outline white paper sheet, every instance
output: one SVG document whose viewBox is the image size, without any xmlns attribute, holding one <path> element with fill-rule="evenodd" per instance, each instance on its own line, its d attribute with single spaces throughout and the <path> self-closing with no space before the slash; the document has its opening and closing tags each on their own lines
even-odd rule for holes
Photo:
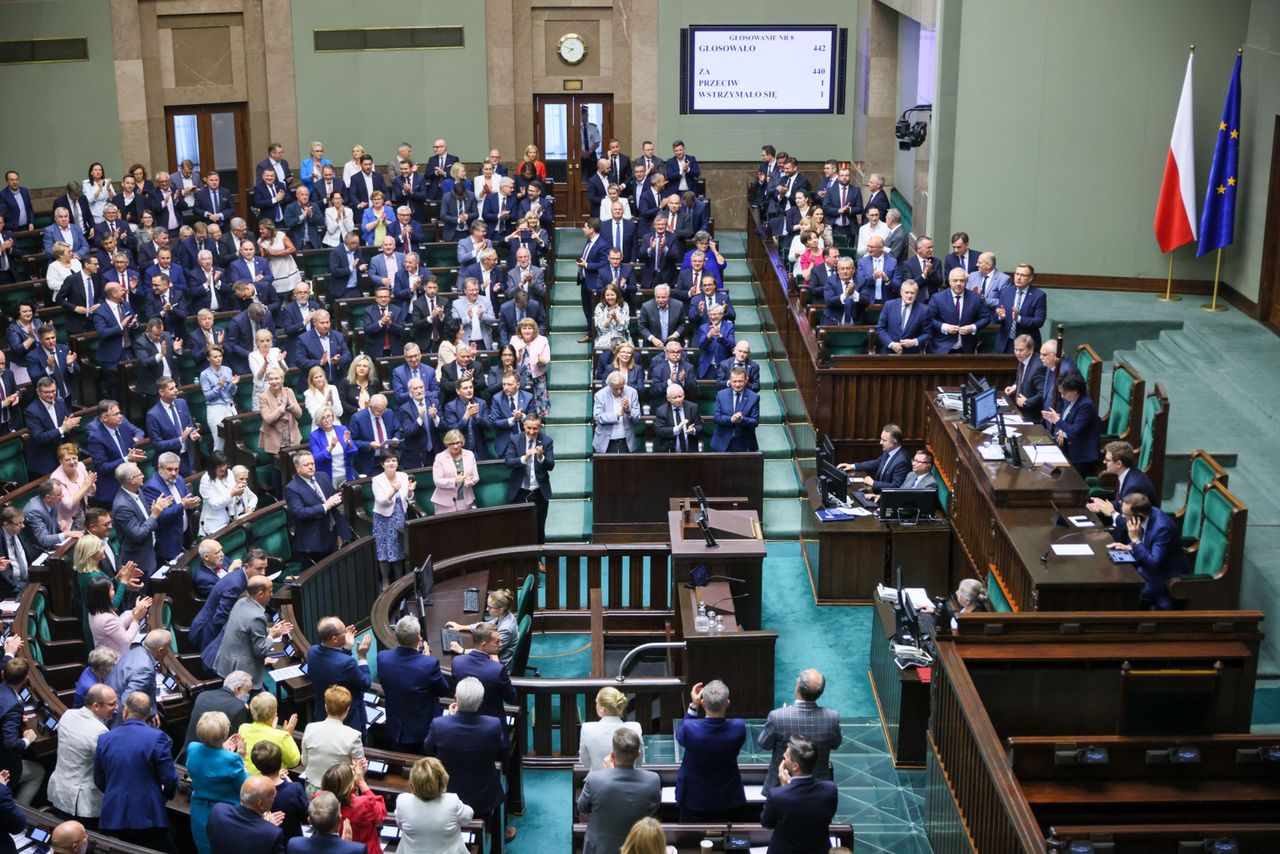
<svg viewBox="0 0 1280 854">
<path fill-rule="evenodd" d="M 1093 547 L 1089 544 L 1085 543 L 1083 544 L 1053 544 L 1052 549 L 1054 554 L 1060 556 L 1085 556 L 1094 554 Z"/>
<path fill-rule="evenodd" d="M 279 682 L 285 681 L 302 676 L 303 672 L 300 665 L 293 665 L 268 671 L 268 675 L 270 675 L 274 681 Z"/>
<path fill-rule="evenodd" d="M 1091 528 L 1095 527 L 1094 522 L 1087 516 L 1081 515 L 1067 517 L 1068 521 L 1076 528 Z"/>
</svg>

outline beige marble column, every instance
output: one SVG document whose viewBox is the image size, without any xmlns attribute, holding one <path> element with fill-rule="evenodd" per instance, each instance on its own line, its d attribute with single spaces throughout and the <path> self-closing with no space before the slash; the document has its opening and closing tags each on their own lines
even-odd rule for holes
<svg viewBox="0 0 1280 854">
<path fill-rule="evenodd" d="M 122 163 L 126 166 L 133 162 L 152 163 L 152 144 L 150 139 L 146 100 L 143 96 L 146 76 L 144 70 L 138 0 L 110 0 L 113 42 L 113 60 L 117 97 L 118 131 L 120 135 Z"/>
</svg>

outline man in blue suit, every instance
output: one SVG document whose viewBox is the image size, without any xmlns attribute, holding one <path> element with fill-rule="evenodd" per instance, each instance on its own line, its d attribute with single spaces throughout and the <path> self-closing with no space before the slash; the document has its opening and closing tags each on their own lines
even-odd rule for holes
<svg viewBox="0 0 1280 854">
<path fill-rule="evenodd" d="M 538 543 L 545 543 L 545 525 L 552 493 L 549 476 L 555 465 L 554 446 L 551 437 L 542 432 L 542 421 L 537 415 L 529 414 L 524 416 L 522 426 L 523 430 L 508 443 L 504 456 L 504 460 L 509 470 L 507 503 L 532 503 L 538 508 Z"/>
<path fill-rule="evenodd" d="M 313 202 L 308 187 L 300 185 L 294 191 L 294 200 L 284 208 L 282 225 L 296 250 L 315 249 L 321 248 L 326 229 L 324 219 L 324 204 L 318 200 Z"/>
<path fill-rule="evenodd" d="M 439 420 L 438 387 L 435 398 L 430 397 L 421 378 L 416 375 L 410 378 L 404 392 L 396 397 L 401 401 L 396 413 L 401 434 L 400 467 L 405 470 L 421 468 L 432 464 L 437 446 L 435 435 L 435 428 Z"/>
<path fill-rule="evenodd" d="M 421 349 L 415 342 L 407 342 L 403 348 L 404 363 L 394 369 L 391 376 L 392 390 L 398 400 L 405 400 L 408 395 L 408 383 L 415 377 L 422 380 L 426 397 L 438 405 L 440 394 L 436 370 L 423 362 Z"/>
<path fill-rule="evenodd" d="M 27 354 L 25 362 L 30 380 L 37 381 L 44 376 L 54 379 L 57 395 L 71 405 L 76 403 L 74 380 L 79 374 L 79 365 L 75 353 L 66 345 L 57 343 L 57 330 L 52 324 L 46 324 L 38 329 L 39 344 L 31 349 Z"/>
<path fill-rule="evenodd" d="M 20 174 L 14 170 L 10 170 L 5 173 L 6 188 L 0 192 L 0 213 L 13 231 L 24 230 L 34 230 L 35 213 L 28 189 L 20 185 Z"/>
<path fill-rule="evenodd" d="M 269 167 L 259 171 L 261 178 L 253 187 L 251 204 L 255 209 L 260 220 L 269 219 L 278 224 L 282 224 L 284 219 L 284 209 L 288 202 L 287 186 L 280 180 L 275 170 Z"/>
<path fill-rule="evenodd" d="M 98 741 L 93 766 L 94 783 L 103 794 L 99 830 L 131 844 L 164 851 L 175 851 L 168 825 L 166 803 L 176 790 L 178 782 L 171 738 L 160 729 L 150 726 L 147 721 L 154 715 L 150 696 L 137 690 L 123 698 L 123 717 L 119 726 L 101 735 Z"/>
<path fill-rule="evenodd" d="M 1036 411 L 1048 409 L 1056 409 L 1059 401 L 1057 381 L 1062 377 L 1071 373 L 1079 374 L 1079 370 L 1073 360 L 1063 358 L 1058 354 L 1058 341 L 1051 339 L 1040 346 L 1040 361 L 1045 369 L 1042 397 L 1038 399 L 1028 399 L 1027 408 Z"/>
<path fill-rule="evenodd" d="M 80 418 L 72 414 L 67 402 L 58 396 L 56 382 L 48 376 L 39 378 L 36 384 L 36 399 L 25 409 L 25 422 L 29 433 L 26 451 L 26 460 L 29 477 L 37 477 L 50 474 L 58 467 L 57 448 L 80 423 Z"/>
<path fill-rule="evenodd" d="M 172 453 L 179 457 L 182 477 L 190 476 L 193 470 L 191 460 L 195 449 L 201 438 L 199 427 L 194 421 L 186 401 L 179 398 L 177 384 L 171 377 L 164 377 L 157 381 L 158 402 L 148 410 L 146 418 L 147 432 L 157 453 Z"/>
<path fill-rule="evenodd" d="M 907 280 L 899 287 L 900 297 L 885 303 L 878 319 L 876 331 L 880 355 L 897 354 L 913 354 L 926 352 L 932 330 L 932 322 L 928 306 L 918 302 L 919 286 L 912 280 Z"/>
<path fill-rule="evenodd" d="M 406 257 L 417 253 L 420 246 L 425 240 L 425 235 L 421 224 L 413 219 L 414 207 L 402 203 L 395 210 L 396 218 L 386 226 L 386 234 L 395 240 L 398 251 Z"/>
<path fill-rule="evenodd" d="M 499 192 L 485 197 L 480 207 L 481 217 L 488 227 L 487 236 L 495 243 L 503 242 L 513 230 L 512 226 L 517 214 L 517 199 L 514 194 L 514 180 L 510 178 L 503 178 L 499 186 Z"/>
<path fill-rule="evenodd" d="M 487 422 L 484 415 L 484 402 L 476 396 L 475 380 L 467 378 L 456 381 L 456 396 L 445 405 L 441 417 L 441 429 L 445 431 L 456 429 L 464 436 L 464 448 L 474 453 L 477 461 L 488 459 L 488 454 L 485 430 Z"/>
<path fill-rule="evenodd" d="M 0 686 L 0 753 L 0 769 L 8 774 L 7 784 L 15 789 L 20 800 L 30 803 L 38 791 L 44 775 L 42 767 L 37 762 L 22 759 L 26 747 L 35 740 L 35 730 L 23 726 L 24 702 L 20 696 L 26 685 L 31 664 L 25 659 L 13 658 L 6 653 L 3 669 L 3 682 Z"/>
<path fill-rule="evenodd" d="M 272 808 L 276 793 L 276 780 L 259 775 L 247 777 L 240 788 L 240 799 L 238 805 L 222 802 L 213 804 L 208 817 L 206 829 L 212 851 L 242 851 L 246 854 L 277 854 L 284 851 L 285 842 L 283 829 L 264 817 Z"/>
<path fill-rule="evenodd" d="M 1018 361 L 1014 383 L 1004 388 L 1005 398 L 1017 406 L 1026 418 L 1033 422 L 1040 418 L 1044 393 L 1045 368 L 1035 350 L 1034 343 L 1029 335 L 1020 335 L 1014 342 L 1013 353 Z"/>
<path fill-rule="evenodd" d="M 996 254 L 989 252 L 979 254 L 977 270 L 969 274 L 968 288 L 983 297 L 987 304 L 993 311 L 999 306 L 1004 289 L 1012 287 L 1012 281 L 1008 275 L 996 268 Z"/>
<path fill-rule="evenodd" d="M 902 430 L 896 424 L 887 424 L 882 429 L 880 436 L 881 455 L 873 459 L 850 464 L 838 464 L 840 469 L 850 474 L 857 472 L 865 472 L 870 473 L 860 478 L 851 477 L 850 481 L 877 493 L 886 488 L 899 488 L 910 473 L 910 456 L 901 448 Z"/>
<path fill-rule="evenodd" d="M 857 261 L 855 277 L 859 291 L 866 303 L 882 305 L 889 300 L 897 297 L 900 289 L 896 279 L 897 263 L 892 257 L 885 253 L 883 237 L 873 236 L 867 241 L 867 254 Z"/>
<path fill-rule="evenodd" d="M 853 259 L 847 256 L 841 256 L 837 263 L 837 274 L 835 278 L 828 281 L 822 297 L 826 307 L 822 316 L 822 325 L 860 325 L 865 322 L 868 302 L 863 292 L 859 290 L 855 276 L 855 265 Z"/>
<path fill-rule="evenodd" d="M 344 337 L 331 329 L 331 319 L 328 311 L 320 309 L 313 312 L 311 316 L 311 328 L 298 336 L 295 348 L 295 358 L 304 377 L 309 374 L 312 367 L 318 366 L 323 369 L 329 383 L 334 384 L 344 378 L 346 369 L 352 358 Z"/>
<path fill-rule="evenodd" d="M 353 415 L 348 424 L 349 434 L 357 449 L 354 465 L 356 471 L 363 476 L 373 475 L 381 472 L 383 451 L 392 450 L 398 444 L 399 426 L 395 413 L 389 410 L 387 399 L 383 394 L 375 394 L 370 397 L 367 407 Z"/>
<path fill-rule="evenodd" d="M 699 284 L 699 292 L 689 300 L 689 324 L 696 329 L 709 320 L 709 308 L 713 305 L 720 305 L 724 310 L 723 319 L 736 323 L 736 312 L 729 294 L 727 290 L 717 290 L 714 276 L 704 273 Z"/>
<path fill-rule="evenodd" d="M 837 181 L 822 197 L 822 205 L 826 219 L 836 234 L 843 234 L 853 244 L 864 212 L 862 193 L 859 187 L 851 183 L 852 175 L 850 168 L 839 169 Z"/>
<path fill-rule="evenodd" d="M 238 257 L 229 264 L 226 275 L 233 283 L 246 282 L 253 284 L 256 292 L 263 303 L 269 305 L 276 300 L 273 285 L 274 277 L 271 272 L 268 261 L 257 254 L 256 243 L 246 238 L 237 244 Z"/>
<path fill-rule="evenodd" d="M 367 633 L 356 646 L 354 627 L 347 627 L 338 617 L 323 617 L 317 624 L 318 644 L 312 646 L 308 655 L 308 673 L 315 691 L 314 720 L 323 720 L 326 714 L 323 694 L 332 685 L 340 685 L 348 689 L 354 699 L 344 720 L 346 725 L 364 734 L 367 724 L 363 694 L 371 686 L 369 666 L 366 657 L 372 643 L 372 632 Z M 351 656 L 354 647 L 357 657 Z"/>
<path fill-rule="evenodd" d="M 460 676 L 454 671 L 458 682 L 455 692 L 455 701 L 450 707 L 451 714 L 435 717 L 421 747 L 421 753 L 439 758 L 449 775 L 448 790 L 473 809 L 475 818 L 486 821 L 492 833 L 502 833 L 502 808 L 504 796 L 501 778 L 497 765 L 508 751 L 503 721 L 487 715 L 480 709 L 485 694 L 483 686 L 474 678 Z"/>
<path fill-rule="evenodd" d="M 426 220 L 425 205 L 427 190 L 426 182 L 414 169 L 414 164 L 409 161 L 399 161 L 398 172 L 392 179 L 390 202 L 397 207 L 397 215 L 401 207 L 409 208 L 414 225 Z"/>
<path fill-rule="evenodd" d="M 81 260 L 81 271 L 67 277 L 54 295 L 54 301 L 65 310 L 64 325 L 68 334 L 76 334 L 87 331 L 92 331 L 91 313 L 101 301 L 104 283 L 99 271 L 101 264 L 99 255 L 91 254 Z"/>
<path fill-rule="evenodd" d="M 978 333 L 990 323 L 990 311 L 982 298 L 966 288 L 968 277 L 962 269 L 956 268 L 951 273 L 948 290 L 935 294 L 930 303 L 930 311 L 932 319 L 932 333 L 929 343 L 929 352 L 934 354 L 961 353 L 971 354 L 977 351 Z"/>
<path fill-rule="evenodd" d="M 343 820 L 339 800 L 331 793 L 323 790 L 316 793 L 309 803 L 307 813 L 309 822 L 313 832 L 310 837 L 302 836 L 291 839 L 287 845 L 287 854 L 367 854 L 367 847 L 362 843 L 341 838 Z"/>
<path fill-rule="evenodd" d="M 274 332 L 274 323 L 271 315 L 261 303 L 253 302 L 231 319 L 223 344 L 225 363 L 235 375 L 249 374 L 248 356 L 256 349 L 255 338 L 257 330 L 266 329 Z"/>
<path fill-rule="evenodd" d="M 529 318 L 536 323 L 540 334 L 545 334 L 547 326 L 546 312 L 539 301 L 529 296 L 527 291 L 517 290 L 512 298 L 504 302 L 499 309 L 499 341 L 503 343 L 508 342 L 517 335 L 517 326 L 522 319 Z"/>
<path fill-rule="evenodd" d="M 506 372 L 501 379 L 502 390 L 491 398 L 486 414 L 486 420 L 493 432 L 495 453 L 496 457 L 505 459 L 511 446 L 518 442 L 526 415 L 531 414 L 534 402 L 532 394 L 520 389 L 518 376 L 513 372 Z"/>
<path fill-rule="evenodd" d="M 391 302 L 391 289 L 386 286 L 378 286 L 374 293 L 374 303 L 368 306 L 365 311 L 363 324 L 364 336 L 364 352 L 372 358 L 398 356 L 402 354 L 407 320 L 404 309 Z"/>
<path fill-rule="evenodd" d="M 695 157 L 686 153 L 684 142 L 680 140 L 675 140 L 672 145 L 673 157 L 665 162 L 665 176 L 671 192 L 697 189 L 697 180 L 700 175 L 700 167 Z"/>
<path fill-rule="evenodd" d="M 295 476 L 285 488 L 284 497 L 288 514 L 294 525 L 292 551 L 306 568 L 331 553 L 351 538 L 351 531 L 341 507 L 342 497 L 340 492 L 335 491 L 328 476 L 315 471 L 314 457 L 308 450 L 294 455 Z"/>
<path fill-rule="evenodd" d="M 280 309 L 279 323 L 289 341 L 293 342 L 309 328 L 314 313 L 320 309 L 320 304 L 311 298 L 309 282 L 301 281 L 293 288 L 292 297 Z M 305 382 L 305 373 L 301 380 Z"/>
<path fill-rule="evenodd" d="M 1131 492 L 1122 502 L 1124 529 L 1124 536 L 1107 545 L 1110 549 L 1130 552 L 1134 558 L 1136 567 L 1145 584 L 1140 596 L 1140 605 L 1144 608 L 1157 607 L 1162 610 L 1172 610 L 1177 605 L 1168 590 L 1169 582 L 1177 577 L 1190 573 L 1190 566 L 1182 547 L 1177 524 L 1171 517 L 1153 505 L 1148 497 L 1140 492 Z"/>
<path fill-rule="evenodd" d="M 361 158 L 360 166 L 362 171 L 353 174 L 347 188 L 347 203 L 353 210 L 357 224 L 365 209 L 371 205 L 372 192 L 381 192 L 386 196 L 386 186 L 382 173 L 373 170 L 373 159 L 371 155 L 365 154 Z"/>
<path fill-rule="evenodd" d="M 145 483 L 142 493 L 144 500 L 154 505 L 160 496 L 169 496 L 173 503 L 166 508 L 156 520 L 155 535 L 157 562 L 166 563 L 184 552 L 193 540 L 194 531 L 187 512 L 196 508 L 200 502 L 199 496 L 192 494 L 183 478 L 179 476 L 179 463 L 177 454 L 166 452 L 158 455 L 155 473 Z"/>
<path fill-rule="evenodd" d="M 137 464 L 130 462 L 117 465 L 116 474 L 120 487 L 113 501 L 111 517 L 119 542 L 119 561 L 122 566 L 132 560 L 148 578 L 157 570 L 156 533 L 159 518 L 173 503 L 172 497 L 164 493 L 151 502 L 141 492 L 145 477 Z"/>
<path fill-rule="evenodd" d="M 636 221 L 623 219 L 623 201 L 616 201 L 612 204 L 611 219 L 602 222 L 602 235 L 610 249 L 619 249 L 622 253 L 622 259 L 626 261 L 634 261 L 637 256 L 637 228 Z"/>
<path fill-rule="evenodd" d="M 441 670 L 439 660 L 431 654 L 430 645 L 422 638 L 419 619 L 406 615 L 396 623 L 394 628 L 398 647 L 378 653 L 377 659 L 379 680 L 386 700 L 386 716 L 385 727 L 393 749 L 404 753 L 416 753 L 421 749 L 432 721 L 444 711 L 438 700 L 449 695 L 450 687 Z"/>
<path fill-rule="evenodd" d="M 504 704 L 516 704 L 517 692 L 506 669 L 500 662 L 498 656 L 501 646 L 501 640 L 496 626 L 489 622 L 480 622 L 471 629 L 473 648 L 462 654 L 460 647 L 455 646 L 454 651 L 458 653 L 452 662 L 452 674 L 456 683 L 468 677 L 476 678 L 484 690 L 482 702 L 478 706 L 479 713 L 505 722 Z"/>
<path fill-rule="evenodd" d="M 282 186 L 287 184 L 292 176 L 291 168 L 288 162 L 283 156 L 283 147 L 279 144 L 274 142 L 269 145 L 267 157 L 260 161 L 255 168 L 257 174 L 261 175 L 267 169 L 272 170 L 276 179 Z"/>
<path fill-rule="evenodd" d="M 691 348 L 697 348 L 701 353 L 698 373 L 700 379 L 714 379 L 720 362 L 730 357 L 736 342 L 734 324 L 725 318 L 725 306 L 718 303 L 710 306 L 708 319 L 696 331 L 691 342 Z"/>
<path fill-rule="evenodd" d="M 206 175 L 206 186 L 195 193 L 194 197 L 193 210 L 196 216 L 207 224 L 218 224 L 225 228 L 235 214 L 234 197 L 230 191 L 220 188 L 220 176 L 215 172 L 211 172 Z"/>
<path fill-rule="evenodd" d="M 600 220 L 593 216 L 587 218 L 582 227 L 586 242 L 583 252 L 576 261 L 582 309 L 585 316 L 587 332 L 577 343 L 590 343 L 594 338 L 594 308 L 605 283 L 601 279 L 602 272 L 608 264 L 608 246 L 606 241 L 599 236 Z"/>
<path fill-rule="evenodd" d="M 907 279 L 914 279 L 921 288 L 921 300 L 928 303 L 932 296 L 946 289 L 949 279 L 943 277 L 942 266 L 933 256 L 933 240 L 926 236 L 920 236 L 916 242 L 915 251 L 909 254 L 905 261 L 897 266 L 898 285 Z"/>
<path fill-rule="evenodd" d="M 760 377 L 760 368 L 757 362 L 750 359 L 750 343 L 740 338 L 734 346 L 732 356 L 720 362 L 717 368 L 717 389 L 728 388 L 730 375 L 733 368 L 740 368 L 746 372 L 746 388 L 758 394 L 761 386 Z"/>
<path fill-rule="evenodd" d="M 433 142 L 433 154 L 424 164 L 428 199 L 439 200 L 442 195 L 442 186 L 445 179 L 449 177 L 452 166 L 458 162 L 458 156 L 448 153 L 446 140 L 438 139 Z"/>
<path fill-rule="evenodd" d="M 69 246 L 74 258 L 81 259 L 87 256 L 91 250 L 81 227 L 71 222 L 70 213 L 66 207 L 57 207 L 54 212 L 54 222 L 44 229 L 42 237 L 42 244 L 44 252 L 50 259 L 54 258 L 52 250 L 54 243 L 62 242 Z"/>
<path fill-rule="evenodd" d="M 1129 494 L 1142 493 L 1154 505 L 1159 503 L 1160 497 L 1149 477 L 1137 467 L 1137 454 L 1132 445 L 1124 441 L 1111 441 L 1103 449 L 1103 462 L 1106 472 L 1116 478 L 1117 485 L 1112 499 L 1099 496 L 1090 499 L 1087 506 L 1091 510 L 1100 514 L 1113 529 L 1113 537 L 1119 541 L 1123 540 L 1124 526 L 1122 502 Z"/>
<path fill-rule="evenodd" d="M 1042 416 L 1049 425 L 1052 433 L 1070 463 L 1086 477 L 1096 473 L 1100 456 L 1099 424 L 1095 404 L 1087 393 L 1087 387 L 1083 377 L 1076 373 L 1067 373 L 1057 380 L 1059 400 L 1056 410 L 1042 410 Z"/>
<path fill-rule="evenodd" d="M 405 267 L 404 254 L 398 251 L 394 238 L 386 235 L 382 240 L 379 253 L 370 258 L 367 270 L 367 275 L 374 288 L 381 287 L 393 288 L 396 275 Z"/>
<path fill-rule="evenodd" d="M 778 767 L 779 785 L 768 791 L 761 816 L 761 825 L 773 831 L 766 854 L 807 854 L 828 848 L 829 827 L 838 806 L 838 787 L 830 780 L 818 780 L 813 776 L 817 754 L 811 741 L 803 735 L 791 735 L 783 760 Z"/>
<path fill-rule="evenodd" d="M 245 591 L 250 579 L 266 573 L 268 560 L 265 552 L 257 548 L 248 550 L 244 564 L 228 572 L 215 583 L 204 604 L 192 622 L 189 631 L 189 637 L 196 648 L 204 648 L 220 634 L 235 603 Z"/>
<path fill-rule="evenodd" d="M 359 297 L 364 295 L 359 286 L 360 274 L 368 271 L 368 263 L 362 261 L 359 250 L 360 244 L 360 237 L 358 232 L 353 231 L 344 238 L 344 245 L 335 247 L 331 250 L 329 258 L 329 293 L 332 300 Z"/>
<path fill-rule="evenodd" d="M 683 747 L 683 756 L 677 775 L 675 796 L 681 822 L 711 822 L 728 820 L 734 811 L 747 803 L 736 757 L 746 740 L 746 725 L 742 719 L 727 719 L 726 714 L 730 703 L 728 687 L 718 679 L 705 683 L 699 682 L 691 688 L 691 701 L 676 732 L 676 741 Z"/>
<path fill-rule="evenodd" d="M 980 253 L 970 248 L 968 234 L 964 232 L 955 232 L 951 238 L 952 252 L 944 257 L 943 274 L 949 281 L 950 274 L 953 269 L 959 268 L 963 269 L 967 277 L 978 269 Z"/>
<path fill-rule="evenodd" d="M 1003 289 L 998 305 L 995 310 L 995 316 L 1001 324 L 999 339 L 1000 352 L 1012 352 L 1014 339 L 1019 335 L 1026 334 L 1031 336 L 1037 348 L 1041 342 L 1041 330 L 1047 318 L 1047 297 L 1042 290 L 1033 286 L 1034 270 L 1031 265 L 1023 263 L 1016 266 L 1013 279 L 1015 287 Z"/>
<path fill-rule="evenodd" d="M 118 491 L 118 485 L 115 475 L 117 467 L 126 462 L 139 463 L 146 458 L 145 452 L 136 446 L 145 436 L 142 430 L 131 423 L 122 415 L 119 403 L 111 399 L 102 399 L 97 404 L 99 418 L 89 424 L 87 431 L 87 449 L 98 476 L 95 500 L 103 505 L 111 506 Z"/>
<path fill-rule="evenodd" d="M 747 389 L 746 370 L 735 368 L 729 372 L 729 386 L 716 394 L 713 417 L 716 427 L 711 440 L 711 449 L 718 452 L 758 451 L 758 447 L 755 432 L 759 422 L 760 395 Z"/>
</svg>

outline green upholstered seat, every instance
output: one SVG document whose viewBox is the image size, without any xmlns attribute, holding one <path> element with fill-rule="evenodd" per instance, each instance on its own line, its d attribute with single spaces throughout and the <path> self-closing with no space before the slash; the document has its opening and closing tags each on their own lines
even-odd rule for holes
<svg viewBox="0 0 1280 854">
<path fill-rule="evenodd" d="M 996 580 L 994 573 L 988 576 L 988 582 L 986 586 L 988 598 L 993 610 L 997 612 L 1012 612 L 1013 608 L 1005 595 L 1003 590 Z"/>
<path fill-rule="evenodd" d="M 951 491 L 947 486 L 935 462 L 931 471 L 933 477 L 937 484 L 939 504 L 945 514 L 949 516 L 949 512 L 951 501 Z"/>
<path fill-rule="evenodd" d="M 1205 491 L 1207 487 L 1217 476 L 1217 472 L 1205 456 L 1198 454 L 1191 456 L 1187 496 L 1182 515 L 1182 538 L 1194 541 L 1200 539 L 1204 510 Z"/>
<path fill-rule="evenodd" d="M 824 327 L 826 352 L 829 356 L 852 355 L 862 355 L 867 353 L 872 332 L 867 328 L 839 327 Z"/>
<path fill-rule="evenodd" d="M 1139 439 L 1140 444 L 1137 463 L 1138 468 L 1145 472 L 1150 468 L 1155 442 L 1155 427 L 1158 417 L 1163 413 L 1164 405 L 1159 395 L 1155 394 L 1146 395 L 1144 402 Z"/>
<path fill-rule="evenodd" d="M 281 507 L 252 522 L 250 533 L 254 547 L 262 549 L 272 558 L 278 559 L 283 565 L 282 578 L 297 575 L 302 566 L 297 562 L 292 560 L 291 539 L 288 527 L 288 518 L 285 508 Z"/>
<path fill-rule="evenodd" d="M 12 433 L 6 440 L 0 442 L 0 481 L 21 485 L 26 484 L 29 480 L 25 459 L 23 442 L 21 437 Z"/>
<path fill-rule="evenodd" d="M 536 605 L 539 581 L 539 573 L 530 571 L 522 584 L 517 596 L 517 618 L 520 622 L 531 617 Z"/>
<path fill-rule="evenodd" d="M 1200 529 L 1199 543 L 1192 569 L 1192 576 L 1213 577 L 1223 570 L 1225 566 L 1233 506 L 1219 489 L 1211 489 L 1204 492 L 1203 501 L 1203 523 Z"/>
<path fill-rule="evenodd" d="M 1129 425 L 1131 414 L 1131 397 L 1134 389 L 1135 379 L 1133 374 L 1117 365 L 1113 371 L 1107 420 L 1105 432 L 1109 435 L 1120 436 L 1126 431 Z"/>
</svg>

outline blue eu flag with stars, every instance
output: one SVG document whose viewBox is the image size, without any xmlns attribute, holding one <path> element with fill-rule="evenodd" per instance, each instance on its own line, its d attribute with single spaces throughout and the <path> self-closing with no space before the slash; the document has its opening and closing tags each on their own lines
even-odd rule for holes
<svg viewBox="0 0 1280 854">
<path fill-rule="evenodd" d="M 1218 130 L 1202 214 L 1198 252 L 1198 257 L 1233 243 L 1234 225 L 1234 214 L 1239 187 L 1238 180 L 1241 85 L 1240 81 L 1242 58 L 1236 57 Z"/>
</svg>

